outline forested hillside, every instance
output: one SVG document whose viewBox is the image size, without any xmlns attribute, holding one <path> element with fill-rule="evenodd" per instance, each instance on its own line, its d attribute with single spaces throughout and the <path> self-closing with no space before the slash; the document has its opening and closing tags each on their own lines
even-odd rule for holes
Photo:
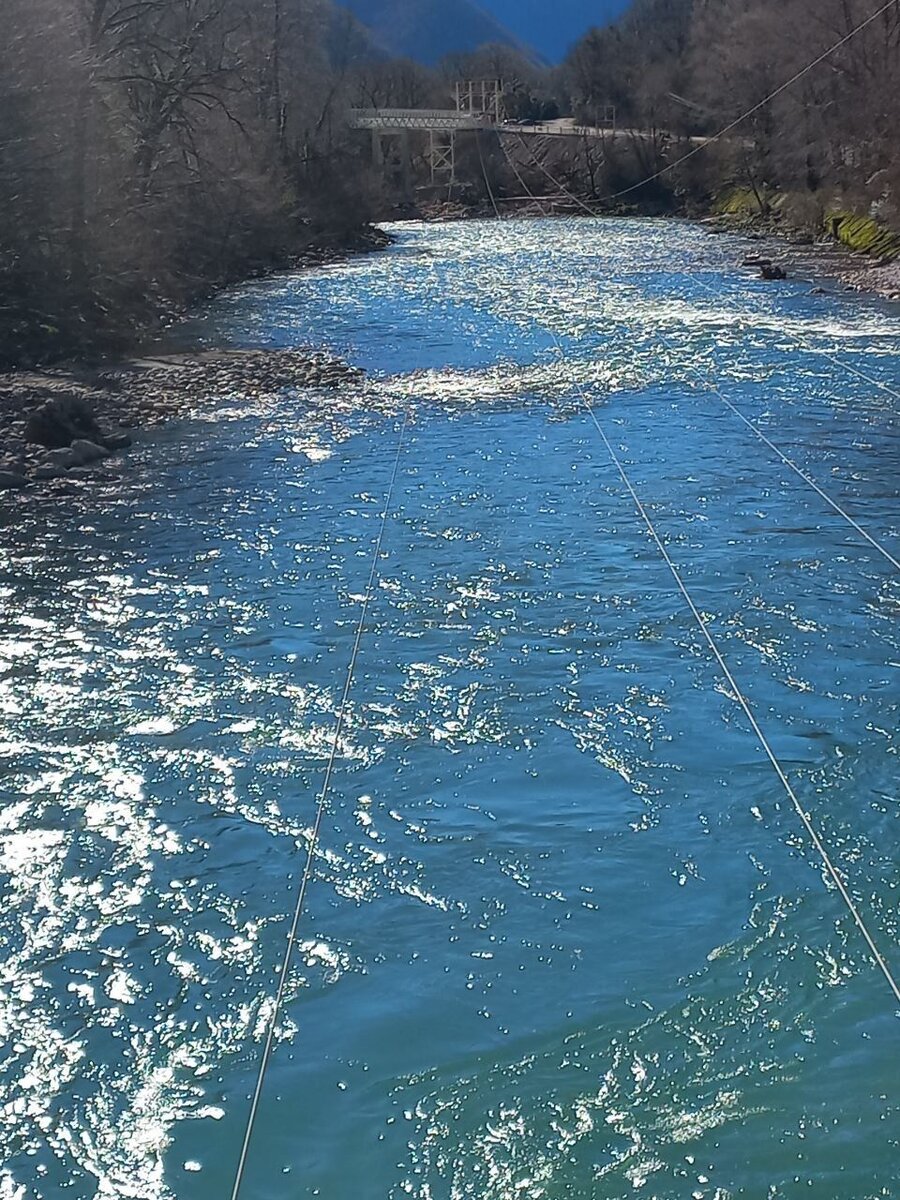
<svg viewBox="0 0 900 1200">
<path fill-rule="evenodd" d="M 516 43 L 513 35 L 479 5 L 467 0 L 345 0 L 345 7 L 355 14 L 371 33 L 376 43 L 390 54 L 409 57 L 433 65 L 449 53 L 473 50 L 486 43 Z"/>
<path fill-rule="evenodd" d="M 881 7 L 878 0 L 637 0 L 619 23 L 590 33 L 574 50 L 567 64 L 568 87 L 581 119 L 592 122 L 606 103 L 617 105 L 619 125 L 651 132 L 655 152 L 639 166 L 660 166 L 673 159 L 672 135 L 711 134 L 747 111 L 840 40 L 848 36 L 846 44 L 742 124 L 721 146 L 697 156 L 686 168 L 654 183 L 655 192 L 671 196 L 674 189 L 700 195 L 734 181 L 762 200 L 775 188 L 792 194 L 795 204 L 828 207 L 840 202 L 875 205 L 884 215 L 897 216 L 900 188 L 900 6 L 894 2 L 861 33 L 848 35 Z"/>
<path fill-rule="evenodd" d="M 586 28 L 605 24 L 616 18 L 629 7 L 629 0 L 553 0 L 552 4 L 545 0 L 482 0 L 492 13 L 514 34 L 527 44 L 538 47 L 543 58 L 552 63 L 561 61 Z"/>
<path fill-rule="evenodd" d="M 260 266 L 279 261 L 312 237 L 359 225 L 370 213 L 366 177 L 345 120 L 348 61 L 358 54 L 362 35 L 347 12 L 342 14 L 324 0 L 99 0 L 4 0 L 5 36 L 0 45 L 0 362 L 112 344 L 194 294 Z"/>
</svg>

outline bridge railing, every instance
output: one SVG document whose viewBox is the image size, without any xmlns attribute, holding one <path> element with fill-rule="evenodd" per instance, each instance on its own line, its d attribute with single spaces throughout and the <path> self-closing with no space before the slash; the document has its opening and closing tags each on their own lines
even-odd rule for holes
<svg viewBox="0 0 900 1200">
<path fill-rule="evenodd" d="M 474 130 L 492 127 L 495 123 L 491 117 L 453 110 L 427 109 L 351 109 L 349 115 L 351 127 L 359 129 L 386 130 L 428 130 L 445 131 Z"/>
</svg>

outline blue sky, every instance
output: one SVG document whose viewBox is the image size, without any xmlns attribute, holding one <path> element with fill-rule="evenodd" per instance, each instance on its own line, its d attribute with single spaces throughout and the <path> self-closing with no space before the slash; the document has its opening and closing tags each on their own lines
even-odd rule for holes
<svg viewBox="0 0 900 1200">
<path fill-rule="evenodd" d="M 546 57 L 554 61 L 563 57 L 568 47 L 593 25 L 604 24 L 628 7 L 629 0 L 477 0 L 481 7 L 491 12 L 514 33 L 532 45 Z"/>
</svg>

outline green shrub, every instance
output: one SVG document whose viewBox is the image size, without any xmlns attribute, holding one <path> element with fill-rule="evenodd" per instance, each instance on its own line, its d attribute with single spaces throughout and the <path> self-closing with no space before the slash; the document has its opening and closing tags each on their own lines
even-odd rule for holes
<svg viewBox="0 0 900 1200">
<path fill-rule="evenodd" d="M 716 200 L 714 206 L 714 214 L 719 215 L 746 218 L 764 216 L 767 210 L 765 206 L 770 205 L 773 197 L 767 194 L 762 194 L 763 205 L 752 188 L 734 188 L 721 194 Z"/>
<path fill-rule="evenodd" d="M 894 259 L 900 257 L 900 234 L 882 225 L 876 219 L 861 216 L 845 211 L 830 211 L 825 216 L 825 229 L 828 234 L 856 252 L 887 259 Z"/>
</svg>

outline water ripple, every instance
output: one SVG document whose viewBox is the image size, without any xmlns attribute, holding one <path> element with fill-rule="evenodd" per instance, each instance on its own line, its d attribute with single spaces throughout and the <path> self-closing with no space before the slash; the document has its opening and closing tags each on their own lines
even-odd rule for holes
<svg viewBox="0 0 900 1200">
<path fill-rule="evenodd" d="M 797 1197 L 862 1200 L 894 1196 L 898 1121 L 892 1077 L 897 1026 L 882 985 L 612 469 L 578 393 L 589 395 L 789 773 L 889 955 L 899 943 L 897 854 L 898 586 L 879 558 L 720 405 L 713 382 L 874 532 L 900 538 L 897 417 L 889 394 L 837 369 L 818 351 L 835 352 L 895 388 L 900 377 L 900 321 L 889 305 L 760 285 L 734 270 L 742 245 L 681 223 L 541 221 L 399 227 L 400 242 L 385 254 L 238 289 L 216 302 L 183 336 L 228 346 L 321 344 L 369 369 L 367 382 L 329 399 L 313 393 L 199 398 L 194 417 L 136 448 L 126 474 L 47 504 L 36 496 L 6 510 L 0 566 L 1 1200 L 210 1198 L 227 1194 L 280 962 L 396 447 L 398 415 L 412 402 L 412 419 L 347 721 L 250 1169 L 258 1196 L 523 1197 Z"/>
</svg>

